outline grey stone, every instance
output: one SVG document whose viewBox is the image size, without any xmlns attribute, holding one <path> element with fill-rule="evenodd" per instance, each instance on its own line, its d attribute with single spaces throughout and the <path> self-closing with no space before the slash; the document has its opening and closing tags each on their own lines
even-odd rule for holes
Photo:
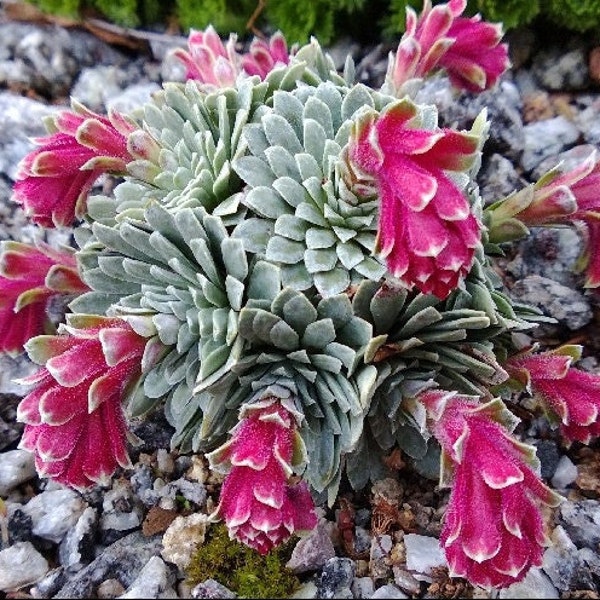
<svg viewBox="0 0 600 600">
<path fill-rule="evenodd" d="M 49 567 L 47 560 L 37 551 L 31 542 L 19 542 L 1 551 L 0 552 L 0 590 L 5 591 L 17 590 L 23 587 L 34 583 L 43 578 L 48 571 Z"/>
<path fill-rule="evenodd" d="M 545 479 L 550 479 L 555 472 L 560 459 L 560 454 L 556 442 L 549 440 L 541 439 L 543 440 L 535 440 L 531 443 L 537 448 L 537 456 L 541 464 L 540 474 Z"/>
<path fill-rule="evenodd" d="M 553 46 L 542 50 L 533 58 L 531 71 L 543 87 L 549 90 L 558 90 L 562 91 L 583 89 L 589 84 L 586 51 L 583 45 L 575 43 L 572 48 L 565 48 L 558 46 Z"/>
<path fill-rule="evenodd" d="M 137 498 L 132 493 L 131 486 L 127 483 L 115 483 L 114 487 L 105 493 L 102 504 L 103 510 L 100 520 L 100 530 L 101 528 L 104 543 L 112 543 L 127 533 L 141 526 L 143 518 L 143 509 L 141 504 Z"/>
<path fill-rule="evenodd" d="M 317 583 L 317 597 L 326 599 L 346 597 L 349 591 L 351 595 L 350 587 L 354 578 L 355 572 L 355 564 L 353 560 L 345 557 L 335 557 L 328 560 L 324 566 L 320 577 Z"/>
<path fill-rule="evenodd" d="M 16 505 L 9 504 L 8 509 L 8 513 L 7 526 L 9 541 L 12 544 L 25 541 L 33 541 L 33 523 L 32 518 L 21 509 L 20 505 L 16 504 Z"/>
<path fill-rule="evenodd" d="M 547 575 L 540 568 L 531 568 L 523 580 L 508 587 L 500 590 L 498 597 L 501 599 L 558 599 L 560 596 L 558 592 Z"/>
<path fill-rule="evenodd" d="M 66 579 L 66 575 L 64 570 L 62 567 L 58 567 L 48 572 L 47 574 L 30 589 L 31 596 L 35 598 L 52 598 L 65 583 Z"/>
<path fill-rule="evenodd" d="M 408 594 L 416 594 L 420 592 L 420 583 L 412 574 L 398 566 L 393 566 L 392 570 L 395 584 Z"/>
<path fill-rule="evenodd" d="M 205 599 L 226 599 L 237 598 L 236 594 L 218 582 L 212 579 L 209 579 L 197 585 L 192 589 L 191 594 L 192 598 Z"/>
<path fill-rule="evenodd" d="M 307 536 L 301 538 L 296 545 L 286 566 L 294 572 L 299 573 L 320 569 L 328 560 L 335 557 L 335 549 L 322 520 Z"/>
<path fill-rule="evenodd" d="M 516 300 L 531 304 L 539 308 L 544 314 L 557 320 L 559 324 L 565 326 L 571 330 L 576 330 L 588 324 L 594 317 L 588 300 L 583 294 L 548 278 L 536 275 L 532 275 L 517 281 L 510 292 L 511 296 Z"/>
<path fill-rule="evenodd" d="M 106 102 L 106 109 L 109 110 L 113 109 L 123 113 L 133 113 L 140 109 L 145 104 L 149 102 L 153 94 L 161 89 L 157 83 L 153 82 L 141 82 L 136 84 L 127 86 L 124 90 L 107 97 Z"/>
<path fill-rule="evenodd" d="M 107 99 L 118 96 L 127 86 L 129 82 L 127 71 L 112 65 L 100 65 L 82 69 L 77 78 L 71 90 L 71 96 L 76 99 L 87 107 L 94 111 L 103 113 L 107 112 L 106 105 Z"/>
<path fill-rule="evenodd" d="M 16 449 L 0 453 L 0 496 L 7 496 L 10 491 L 21 484 L 34 478 L 36 473 L 33 454 L 27 450 Z"/>
<path fill-rule="evenodd" d="M 557 489 L 565 489 L 577 479 L 578 473 L 577 467 L 568 456 L 563 455 L 560 459 L 552 476 L 551 481 L 553 487 Z"/>
<path fill-rule="evenodd" d="M 136 531 L 118 540 L 103 551 L 88 565 L 73 575 L 70 579 L 53 598 L 82 598 L 93 597 L 95 588 L 102 582 L 110 578 L 118 579 L 125 586 L 131 586 L 141 570 L 151 557 L 159 555 L 161 547 L 161 535 L 145 537 L 140 531 Z"/>
<path fill-rule="evenodd" d="M 570 537 L 577 547 L 586 547 L 596 551 L 600 540 L 600 502 L 592 499 L 588 499 L 575 502 L 564 502 L 559 508 L 558 516 L 560 522 Z"/>
<path fill-rule="evenodd" d="M 141 570 L 136 578 L 126 591 L 126 592 L 118 597 L 121 599 L 129 599 L 144 598 L 148 599 L 161 598 L 177 598 L 178 596 L 173 586 L 175 582 L 175 574 L 160 557 L 153 555 Z"/>
<path fill-rule="evenodd" d="M 374 582 L 372 578 L 366 576 L 364 577 L 358 577 L 354 578 L 351 588 L 354 598 L 371 598 L 374 592 Z"/>
<path fill-rule="evenodd" d="M 93 560 L 95 534 L 96 534 L 98 518 L 96 509 L 92 507 L 87 507 L 83 512 L 74 527 L 69 530 L 59 546 L 59 558 L 62 566 L 67 570 L 71 572 L 78 571 Z"/>
<path fill-rule="evenodd" d="M 530 123 L 524 126 L 524 151 L 521 158 L 521 165 L 525 171 L 531 171 L 545 159 L 553 155 L 558 155 L 570 146 L 576 143 L 580 135 L 578 127 L 565 117 L 561 115 L 550 119 Z"/>
<path fill-rule="evenodd" d="M 572 170 L 584 162 L 596 149 L 594 145 L 588 143 L 586 144 L 579 144 L 555 155 L 550 156 L 539 163 L 531 173 L 532 179 L 536 180 L 540 178 L 553 168 L 558 167 L 559 171 L 564 173 Z"/>
<path fill-rule="evenodd" d="M 382 600 L 385 599 L 405 599 L 409 597 L 399 589 L 396 585 L 390 583 L 384 585 L 377 589 L 371 597 L 373 600 L 378 599 Z"/>
<path fill-rule="evenodd" d="M 43 492 L 34 497 L 23 507 L 23 511 L 33 519 L 33 534 L 58 544 L 70 529 L 75 525 L 87 506 L 85 502 L 74 490 L 63 488 Z"/>
<path fill-rule="evenodd" d="M 523 187 L 526 183 L 520 177 L 511 161 L 499 154 L 494 153 L 482 163 L 482 167 L 478 175 L 478 180 L 480 187 L 480 192 L 485 204 L 488 205 L 509 195 L 514 191 Z"/>
</svg>

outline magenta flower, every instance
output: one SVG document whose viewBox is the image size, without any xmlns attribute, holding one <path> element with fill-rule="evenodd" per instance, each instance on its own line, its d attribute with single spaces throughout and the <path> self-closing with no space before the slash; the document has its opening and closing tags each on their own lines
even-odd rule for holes
<svg viewBox="0 0 600 600">
<path fill-rule="evenodd" d="M 433 420 L 432 432 L 442 446 L 442 484 L 452 480 L 453 484 L 440 541 L 445 551 L 452 576 L 464 577 L 477 586 L 503 588 L 523 579 L 531 567 L 541 565 L 546 537 L 538 503 L 556 506 L 561 498 L 541 482 L 535 471 L 537 467 L 534 448 L 518 442 L 510 434 L 515 425 L 514 417 L 498 399 L 482 405 L 476 398 L 439 390 L 421 393 L 418 398 L 424 404 Z"/>
<path fill-rule="evenodd" d="M 578 441 L 587 444 L 594 437 L 600 436 L 600 375 L 582 371 L 571 366 L 572 362 L 581 356 L 582 346 L 566 345 L 551 351 L 535 352 L 535 347 L 526 350 L 510 358 L 504 366 L 514 380 L 519 382 L 541 402 L 551 422 L 559 425 L 562 436 L 571 442 Z"/>
<path fill-rule="evenodd" d="M 508 49 L 506 44 L 500 44 L 502 33 L 501 25 L 482 22 L 479 15 L 470 18 L 460 17 L 466 7 L 467 0 L 451 0 L 447 3 L 438 5 L 432 8 L 430 0 L 424 0 L 423 10 L 418 18 L 413 8 L 406 7 L 406 30 L 400 42 L 395 56 L 391 56 L 385 83 L 396 95 L 401 96 L 403 85 L 409 80 L 426 76 L 436 69 L 445 69 L 455 87 L 473 92 L 478 92 L 493 87 L 509 66 Z"/>
<path fill-rule="evenodd" d="M 181 61 L 186 68 L 186 80 L 191 79 L 220 88 L 233 85 L 240 70 L 239 63 L 241 58 L 235 49 L 236 36 L 231 34 L 225 46 L 214 28 L 210 25 L 205 31 L 191 30 L 188 39 L 188 51 L 178 48 L 172 54 Z"/>
<path fill-rule="evenodd" d="M 414 123 L 418 109 L 409 99 L 402 99 L 386 107 L 380 115 L 369 113 L 356 123 L 349 144 L 348 155 L 353 171 L 361 171 L 364 178 L 373 180 L 381 202 L 377 248 L 385 257 L 390 272 L 409 288 L 415 286 L 424 293 L 431 293 L 443 299 L 456 287 L 472 266 L 475 249 L 481 240 L 481 224 L 471 211 L 469 201 L 445 171 L 466 171 L 475 160 L 479 142 L 477 136 L 448 129 L 426 130 L 417 128 Z M 365 187 L 361 185 L 354 188 L 359 192 Z"/>
<path fill-rule="evenodd" d="M 73 101 L 71 111 L 63 111 L 48 125 L 51 134 L 34 139 L 41 147 L 26 155 L 20 163 L 14 188 L 14 200 L 22 205 L 34 222 L 46 227 L 70 226 L 75 219 L 81 219 L 85 213 L 87 197 L 92 186 L 101 174 L 108 173 L 125 174 L 127 163 L 133 159 L 127 148 L 127 135 L 136 129 L 134 124 L 115 111 L 104 117 L 89 110 Z"/>
<path fill-rule="evenodd" d="M 277 32 L 267 41 L 258 38 L 254 38 L 250 45 L 249 52 L 242 56 L 242 69 L 249 75 L 257 75 L 263 80 L 272 70 L 278 66 L 289 64 L 289 55 L 286 41 L 281 32 Z"/>
<path fill-rule="evenodd" d="M 253 548 L 263 555 L 284 542 L 293 534 L 313 529 L 317 522 L 314 505 L 306 482 L 292 483 L 292 460 L 299 454 L 304 455 L 304 447 L 296 428 L 296 415 L 275 398 L 269 399 L 246 406 L 242 409 L 241 421 L 232 431 L 232 437 L 222 446 L 208 455 L 211 467 L 227 474 L 222 486 L 219 504 L 212 518 L 224 518 L 231 537 Z"/>
<path fill-rule="evenodd" d="M 15 355 L 22 352 L 24 344 L 31 338 L 44 333 L 49 322 L 46 310 L 50 300 L 58 296 L 84 293 L 90 289 L 80 280 L 74 255 L 71 251 L 56 250 L 41 242 L 35 247 L 22 243 L 11 241 L 0 242 L 0 351 Z"/>
<path fill-rule="evenodd" d="M 127 449 L 127 427 L 121 405 L 139 379 L 147 340 L 136 333 L 123 319 L 76 315 L 62 331 L 62 335 L 36 337 L 28 342 L 27 351 L 34 362 L 46 365 L 33 375 L 20 381 L 37 386 L 19 403 L 17 419 L 26 424 L 20 447 L 34 452 L 36 467 L 40 475 L 79 489 L 85 488 L 97 483 L 105 483 L 118 467 L 130 467 Z"/>
</svg>

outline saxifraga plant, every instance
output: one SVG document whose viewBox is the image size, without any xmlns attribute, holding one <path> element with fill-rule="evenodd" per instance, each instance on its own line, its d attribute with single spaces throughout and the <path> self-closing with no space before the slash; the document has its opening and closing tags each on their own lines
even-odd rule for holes
<svg viewBox="0 0 600 600">
<path fill-rule="evenodd" d="M 535 449 L 516 438 L 510 389 L 531 394 L 566 440 L 587 443 L 600 433 L 600 376 L 573 367 L 582 347 L 523 347 L 519 333 L 532 331 L 545 318 L 532 307 L 516 303 L 506 294 L 493 266 L 503 244 L 529 235 L 528 227 L 577 224 L 588 233 L 583 263 L 589 288 L 600 286 L 598 227 L 600 165 L 595 154 L 571 171 L 553 170 L 538 181 L 483 209 L 476 178 L 489 124 L 484 110 L 466 132 L 439 127 L 436 107 L 416 104 L 412 96 L 426 77 L 446 75 L 455 87 L 473 92 L 493 88 L 509 64 L 500 26 L 463 15 L 465 0 L 433 6 L 426 2 L 421 14 L 407 10 L 407 29 L 391 59 L 382 89 L 356 83 L 351 59 L 341 74 L 316 40 L 290 53 L 283 35 L 254 40 L 246 54 L 238 54 L 233 35 L 225 44 L 212 28 L 190 34 L 188 50 L 174 50 L 186 69 L 186 83 L 169 82 L 134 118 L 114 112 L 99 116 L 76 102 L 48 122 L 48 133 L 21 163 L 13 195 L 40 228 L 75 227 L 76 250 L 4 242 L 0 257 L 2 352 L 26 352 L 41 368 L 25 381 L 34 387 L 21 401 L 17 417 L 26 424 L 21 446 L 33 452 L 39 473 L 79 489 L 107 481 L 119 467 L 128 468 L 127 418 L 162 409 L 175 429 L 171 445 L 183 452 L 206 452 L 212 468 L 225 476 L 213 520 L 223 520 L 232 537 L 263 554 L 316 525 L 315 502 L 334 504 L 343 474 L 357 491 L 382 474 L 381 457 L 397 447 L 415 460 L 440 454 L 441 484 L 452 487 L 441 539 L 452 574 L 486 587 L 508 587 L 541 563 L 545 539 L 541 504 L 555 506 L 561 498 L 541 481 Z M 46 332 L 46 307 L 57 298 L 70 301 L 68 315 L 53 335 Z M 111 196 L 90 196 L 91 185 L 105 172 L 123 177 Z"/>
</svg>

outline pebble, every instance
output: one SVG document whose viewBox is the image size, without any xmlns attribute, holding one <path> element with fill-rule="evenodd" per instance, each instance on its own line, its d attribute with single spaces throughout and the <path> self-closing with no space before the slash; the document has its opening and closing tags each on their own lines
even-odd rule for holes
<svg viewBox="0 0 600 600">
<path fill-rule="evenodd" d="M 580 500 L 582 501 L 564 503 L 560 505 L 558 513 L 559 520 L 566 531 L 577 547 L 586 547 L 597 551 L 600 540 L 600 502 L 592 499 Z"/>
<path fill-rule="evenodd" d="M 105 543 L 110 543 L 139 527 L 143 519 L 143 512 L 141 502 L 135 497 L 129 484 L 125 483 L 116 485 L 105 493 L 102 504 L 102 515 L 100 519 L 100 528 L 103 532 L 103 539 Z"/>
<path fill-rule="evenodd" d="M 566 488 L 576 480 L 578 475 L 578 471 L 577 467 L 568 456 L 564 455 L 560 459 L 551 480 L 552 486 L 557 489 L 561 490 Z"/>
<path fill-rule="evenodd" d="M 23 508 L 23 512 L 31 517 L 33 526 L 32 530 L 33 534 L 58 544 L 72 527 L 76 524 L 86 507 L 86 503 L 77 492 L 66 488 L 62 488 L 43 492 L 33 497 Z"/>
<path fill-rule="evenodd" d="M 433 569 L 437 567 L 447 566 L 447 562 L 444 554 L 438 539 L 429 536 L 425 536 L 413 533 L 404 535 L 404 543 L 406 551 L 406 568 L 414 575 L 416 579 L 428 581 Z"/>
<path fill-rule="evenodd" d="M 382 586 L 375 591 L 371 597 L 372 600 L 379 599 L 381 600 L 386 599 L 405 599 L 409 597 L 401 591 L 396 585 L 390 583 Z"/>
<path fill-rule="evenodd" d="M 330 559 L 335 557 L 335 549 L 323 522 L 324 521 L 320 521 L 315 529 L 298 541 L 293 550 L 290 559 L 285 566 L 297 574 L 309 571 L 315 571 L 321 568 Z"/>
<path fill-rule="evenodd" d="M 201 513 L 194 513 L 188 516 L 179 516 L 174 520 L 165 532 L 162 540 L 163 546 L 161 554 L 165 561 L 175 564 L 183 571 L 189 564 L 193 554 L 200 545 L 204 543 L 208 521 L 208 515 Z"/>
<path fill-rule="evenodd" d="M 500 590 L 498 598 L 503 599 L 540 599 L 556 599 L 560 598 L 559 593 L 548 576 L 540 568 L 532 568 L 521 582 L 516 583 L 504 589 Z"/>
<path fill-rule="evenodd" d="M 19 589 L 23 587 L 34 583 L 43 578 L 45 574 L 49 571 L 49 566 L 48 562 L 35 548 L 31 542 L 18 542 L 5 549 L 0 551 L 0 590 L 7 592 Z"/>
<path fill-rule="evenodd" d="M 354 598 L 371 598 L 373 595 L 375 589 L 373 579 L 370 577 L 367 576 L 363 577 L 355 577 L 352 583 L 351 588 Z"/>
<path fill-rule="evenodd" d="M 524 139 L 524 150 L 521 159 L 521 165 L 525 171 L 531 171 L 544 159 L 560 153 L 564 148 L 576 143 L 580 135 L 578 127 L 564 116 L 560 115 L 553 118 L 527 124 L 523 127 Z"/>
<path fill-rule="evenodd" d="M 174 574 L 164 561 L 159 556 L 152 556 L 139 573 L 137 577 L 129 587 L 126 592 L 119 596 L 120 599 L 130 599 L 143 598 L 147 599 L 164 598 L 177 598 L 178 596 L 173 586 L 175 579 Z"/>
<path fill-rule="evenodd" d="M 34 461 L 34 455 L 28 451 L 19 449 L 15 449 L 0 453 L 0 496 L 6 497 L 11 490 L 25 482 L 30 480 L 36 477 L 36 473 Z"/>
<path fill-rule="evenodd" d="M 554 47 L 540 51 L 532 61 L 532 72 L 542 86 L 549 90 L 575 90 L 584 89 L 589 83 L 587 63 L 587 53 L 582 44 L 577 44 L 576 47 L 570 48 Z"/>
<path fill-rule="evenodd" d="M 325 599 L 340 598 L 352 598 L 353 596 L 350 588 L 355 574 L 355 565 L 352 559 L 344 557 L 335 557 L 328 560 L 324 566 L 317 584 L 317 597 Z"/>
<path fill-rule="evenodd" d="M 205 599 L 226 599 L 237 598 L 236 594 L 218 582 L 212 579 L 209 579 L 197 585 L 192 589 L 191 594 L 192 598 Z"/>
<path fill-rule="evenodd" d="M 94 556 L 94 545 L 98 519 L 97 509 L 88 506 L 82 513 L 74 527 L 69 530 L 59 546 L 59 557 L 61 565 L 69 572 L 74 572 L 79 570 L 92 561 Z"/>
<path fill-rule="evenodd" d="M 65 583 L 66 581 L 66 575 L 65 571 L 62 567 L 58 567 L 48 572 L 43 578 L 30 589 L 30 593 L 33 598 L 52 598 Z"/>
</svg>

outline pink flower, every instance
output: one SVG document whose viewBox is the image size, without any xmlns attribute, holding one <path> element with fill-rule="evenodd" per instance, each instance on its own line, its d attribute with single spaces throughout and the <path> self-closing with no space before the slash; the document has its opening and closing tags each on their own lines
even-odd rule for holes
<svg viewBox="0 0 600 600">
<path fill-rule="evenodd" d="M 148 341 L 139 335 L 122 319 L 76 315 L 71 320 L 72 326 L 64 326 L 64 335 L 35 337 L 27 345 L 28 353 L 34 362 L 46 365 L 32 376 L 20 382 L 37 386 L 19 403 L 17 419 L 26 424 L 21 444 L 22 448 L 34 452 L 36 465 L 39 474 L 76 488 L 85 488 L 97 483 L 104 483 L 118 467 L 130 467 L 127 449 L 127 428 L 121 404 L 140 378 L 142 358 Z"/>
<path fill-rule="evenodd" d="M 541 402 L 551 421 L 560 425 L 561 434 L 569 441 L 577 441 L 587 444 L 594 437 L 600 436 L 600 375 L 590 373 L 571 367 L 572 362 L 581 356 L 582 346 L 566 345 L 551 351 L 535 352 L 535 347 L 526 350 L 510 358 L 504 366 L 511 376 L 520 383 Z"/>
<path fill-rule="evenodd" d="M 501 25 L 482 22 L 479 15 L 469 18 L 460 17 L 466 7 L 466 0 L 451 0 L 447 3 L 438 5 L 432 8 L 430 0 L 425 0 L 422 12 L 418 18 L 412 7 L 406 7 L 406 30 L 400 42 L 395 56 L 391 56 L 385 83 L 397 96 L 402 95 L 402 86 L 411 79 L 425 77 L 435 69 L 441 68 L 445 69 L 455 87 L 474 92 L 478 92 L 493 87 L 509 65 L 507 44 L 500 44 L 502 33 Z"/>
<path fill-rule="evenodd" d="M 258 38 L 254 38 L 250 45 L 249 52 L 242 56 L 242 69 L 249 75 L 258 75 L 263 80 L 275 67 L 289 64 L 289 55 L 286 41 L 284 37 L 280 32 L 277 32 L 267 41 Z"/>
<path fill-rule="evenodd" d="M 35 223 L 47 227 L 70 226 L 75 219 L 81 219 L 85 213 L 87 197 L 92 186 L 99 176 L 108 172 L 118 174 L 125 173 L 127 163 L 133 159 L 127 148 L 127 137 L 136 127 L 123 116 L 114 111 L 107 117 L 97 114 L 74 102 L 71 111 L 62 111 L 50 124 L 51 131 L 49 135 L 37 138 L 35 142 L 41 146 L 24 157 L 20 163 L 14 190 L 14 200 L 22 205 Z"/>
<path fill-rule="evenodd" d="M 478 150 L 478 136 L 448 129 L 426 130 L 417 128 L 414 123 L 418 110 L 410 100 L 404 99 L 387 106 L 379 116 L 374 113 L 368 113 L 356 123 L 349 142 L 348 157 L 354 171 L 359 170 L 364 178 L 373 180 L 381 202 L 377 248 L 385 257 L 390 272 L 409 288 L 415 286 L 424 293 L 431 293 L 443 299 L 455 289 L 471 267 L 475 250 L 481 240 L 481 225 L 470 209 L 469 201 L 445 171 L 465 171 L 472 165 Z M 354 187 L 359 194 L 364 188 L 362 184 Z"/>
<path fill-rule="evenodd" d="M 505 587 L 523 579 L 531 567 L 541 565 L 546 538 L 539 506 L 540 502 L 555 506 L 561 498 L 544 485 L 534 470 L 538 468 L 534 448 L 518 442 L 509 434 L 516 424 L 513 416 L 498 398 L 483 405 L 475 398 L 439 390 L 422 392 L 418 397 L 425 406 L 433 420 L 432 431 L 442 447 L 442 483 L 454 480 L 440 540 L 446 554 L 452 576 L 464 577 L 474 584 L 484 587 Z"/>
<path fill-rule="evenodd" d="M 191 30 L 188 40 L 188 51 L 181 49 L 176 49 L 172 54 L 183 63 L 186 68 L 186 80 L 191 79 L 220 88 L 234 85 L 239 69 L 240 55 L 235 51 L 236 36 L 231 34 L 225 46 L 214 28 L 210 25 L 205 31 Z"/>
<path fill-rule="evenodd" d="M 312 529 L 316 526 L 317 520 L 312 499 L 306 482 L 293 483 L 291 479 L 292 473 L 292 459 L 298 450 L 305 450 L 296 428 L 296 416 L 275 398 L 269 399 L 243 407 L 241 420 L 232 431 L 232 437 L 222 446 L 208 455 L 211 467 L 228 474 L 222 485 L 220 502 L 212 518 L 223 518 L 230 532 L 230 536 L 256 550 L 263 555 L 284 542 L 293 534 Z"/>
<path fill-rule="evenodd" d="M 13 241 L 0 242 L 0 351 L 13 355 L 20 353 L 24 345 L 30 338 L 42 334 L 49 324 L 46 310 L 50 300 L 58 296 L 83 293 L 89 289 L 80 279 L 74 255 L 70 251 L 55 250 L 40 241 L 36 247 Z"/>
</svg>

